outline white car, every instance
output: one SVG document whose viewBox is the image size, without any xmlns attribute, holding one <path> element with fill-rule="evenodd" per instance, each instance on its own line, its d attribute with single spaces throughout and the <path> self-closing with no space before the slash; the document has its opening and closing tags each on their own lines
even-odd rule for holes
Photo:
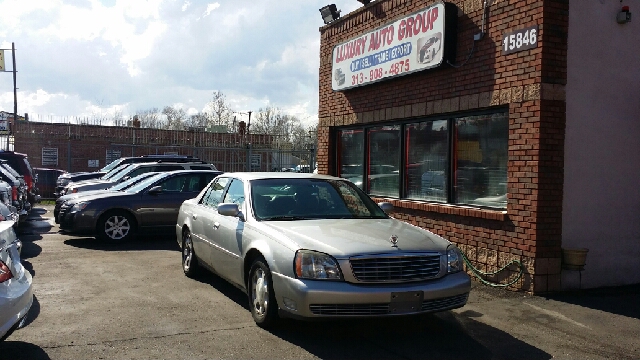
<svg viewBox="0 0 640 360">
<path fill-rule="evenodd" d="M 431 232 L 395 219 L 385 214 L 394 208 L 390 203 L 377 204 L 351 182 L 332 176 L 298 173 L 226 173 L 217 177 L 196 198 L 184 201 L 179 211 L 176 229 L 177 239 L 182 249 L 182 266 L 186 276 L 193 276 L 201 265 L 247 292 L 251 312 L 256 323 L 263 328 L 272 325 L 280 315 L 306 319 L 398 316 L 444 311 L 465 306 L 471 287 L 470 278 L 463 270 L 463 256 L 454 244 Z"/>
<path fill-rule="evenodd" d="M 0 224 L 0 341 L 4 340 L 14 331 L 22 326 L 26 320 L 26 316 L 33 302 L 32 278 L 30 273 L 26 271 L 21 263 L 19 250 L 21 245 L 15 234 L 13 226 L 13 221 L 2 221 Z"/>
</svg>

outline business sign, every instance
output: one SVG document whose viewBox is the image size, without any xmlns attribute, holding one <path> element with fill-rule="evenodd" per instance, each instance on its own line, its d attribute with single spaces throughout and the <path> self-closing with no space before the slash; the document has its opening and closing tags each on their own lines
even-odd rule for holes
<svg viewBox="0 0 640 360">
<path fill-rule="evenodd" d="M 410 15 L 334 47 L 332 57 L 332 89 L 338 91 L 420 71 L 437 67 L 450 58 L 455 56 L 455 29 L 457 17 L 457 8 L 452 4 L 437 3 Z"/>
<path fill-rule="evenodd" d="M 4 50 L 0 50 L 0 71 L 4 71 L 6 70 L 5 65 L 4 54 Z"/>
<path fill-rule="evenodd" d="M 58 148 L 47 148 L 43 147 L 42 150 L 42 166 L 57 166 L 58 164 Z"/>
</svg>

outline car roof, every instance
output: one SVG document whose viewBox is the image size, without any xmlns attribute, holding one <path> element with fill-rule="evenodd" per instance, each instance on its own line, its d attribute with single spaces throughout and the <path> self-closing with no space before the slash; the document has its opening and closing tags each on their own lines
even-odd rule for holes
<svg viewBox="0 0 640 360">
<path fill-rule="evenodd" d="M 311 179 L 334 180 L 345 180 L 334 176 L 309 173 L 276 172 L 234 172 L 232 173 L 224 173 L 225 176 L 239 178 L 239 179 L 251 181 L 251 180 L 270 179 Z"/>
</svg>

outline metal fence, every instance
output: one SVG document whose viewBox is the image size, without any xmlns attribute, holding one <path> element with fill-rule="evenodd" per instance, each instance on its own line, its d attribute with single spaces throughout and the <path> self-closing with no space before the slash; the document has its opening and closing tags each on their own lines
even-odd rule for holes
<svg viewBox="0 0 640 360">
<path fill-rule="evenodd" d="M 105 164 L 124 156 L 136 156 L 154 154 L 190 155 L 215 165 L 219 170 L 227 172 L 263 172 L 267 171 L 288 172 L 313 172 L 316 167 L 316 151 L 314 147 L 302 150 L 297 150 L 282 148 L 271 148 L 264 145 L 256 146 L 248 144 L 244 147 L 204 147 L 182 146 L 163 146 L 120 144 L 111 144 L 105 155 Z"/>
</svg>

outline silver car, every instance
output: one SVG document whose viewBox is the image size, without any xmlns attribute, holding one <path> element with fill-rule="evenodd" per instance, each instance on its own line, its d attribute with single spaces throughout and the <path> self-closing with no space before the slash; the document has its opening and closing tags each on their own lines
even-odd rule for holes
<svg viewBox="0 0 640 360">
<path fill-rule="evenodd" d="M 32 278 L 29 272 L 25 270 L 21 263 L 19 250 L 21 246 L 19 241 L 16 237 L 13 227 L 13 221 L 2 221 L 0 224 L 0 341 L 4 340 L 15 330 L 23 325 L 27 314 L 33 302 Z"/>
<path fill-rule="evenodd" d="M 352 183 L 344 179 L 316 174 L 275 172 L 271 173 L 228 173 L 218 176 L 195 198 L 184 202 L 179 211 L 176 232 L 182 251 L 182 267 L 186 276 L 194 276 L 202 266 L 216 273 L 247 293 L 253 318 L 258 325 L 264 327 L 272 325 L 281 315 L 304 319 L 391 316 L 442 311 L 465 306 L 471 286 L 470 278 L 463 270 L 462 254 L 454 244 L 428 231 L 389 217 L 385 212 L 393 211 L 390 203 L 377 204 Z"/>
</svg>

